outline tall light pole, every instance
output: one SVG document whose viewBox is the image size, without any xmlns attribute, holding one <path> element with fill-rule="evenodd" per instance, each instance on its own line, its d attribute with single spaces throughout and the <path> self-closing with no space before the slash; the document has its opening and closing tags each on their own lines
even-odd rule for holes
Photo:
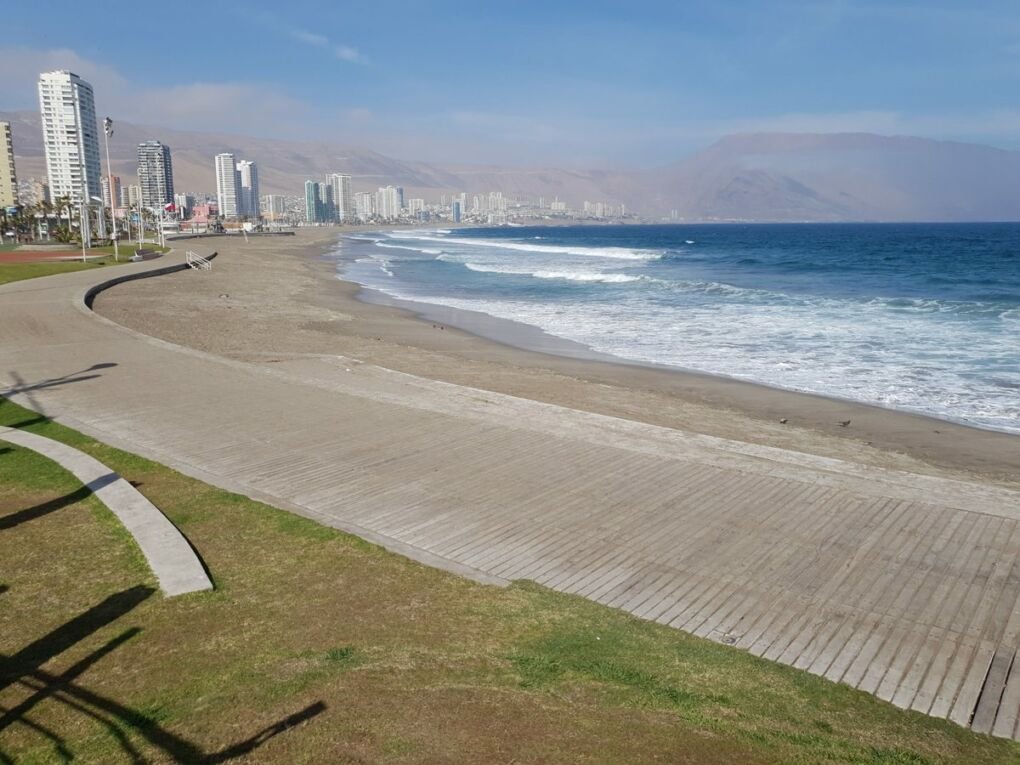
<svg viewBox="0 0 1020 765">
<path fill-rule="evenodd" d="M 113 120 L 107 116 L 104 120 L 104 125 L 105 145 L 108 175 L 108 186 L 110 198 L 112 233 L 115 261 L 119 261 L 119 253 L 118 236 L 116 218 L 117 203 L 114 199 L 114 188 L 111 161 L 110 162 L 109 138 L 113 133 Z"/>
</svg>

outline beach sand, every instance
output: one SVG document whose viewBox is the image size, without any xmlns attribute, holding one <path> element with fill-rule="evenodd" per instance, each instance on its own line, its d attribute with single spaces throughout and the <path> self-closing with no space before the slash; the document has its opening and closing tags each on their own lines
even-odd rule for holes
<svg viewBox="0 0 1020 765">
<path fill-rule="evenodd" d="M 1020 488 L 1020 437 L 972 428 L 926 417 L 701 374 L 565 356 L 573 347 L 529 328 L 444 309 L 428 309 L 424 319 L 413 310 L 359 300 L 360 286 L 336 279 L 335 263 L 320 256 L 332 249 L 339 235 L 356 229 L 300 229 L 295 237 L 224 237 L 178 242 L 176 248 L 219 253 L 212 271 L 179 273 L 124 284 L 99 295 L 94 309 L 114 321 L 171 342 L 239 360 L 266 365 L 301 354 L 334 354 L 424 377 L 678 429 L 891 468 Z M 452 322 L 545 351 L 527 350 L 452 327 Z"/>
</svg>

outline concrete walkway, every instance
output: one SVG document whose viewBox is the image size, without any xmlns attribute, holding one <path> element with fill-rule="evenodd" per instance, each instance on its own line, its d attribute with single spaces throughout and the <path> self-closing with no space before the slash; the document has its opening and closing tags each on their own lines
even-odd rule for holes
<svg viewBox="0 0 1020 765">
<path fill-rule="evenodd" d="M 662 428 L 417 378 L 338 357 L 298 357 L 269 365 L 247 364 L 184 349 L 121 328 L 75 305 L 89 285 L 110 275 L 82 272 L 0 287 L 0 386 L 16 401 L 114 444 L 146 455 L 197 477 L 348 530 L 422 561 L 493 583 L 526 578 L 858 687 L 897 704 L 1002 736 L 1017 737 L 1020 714 L 1020 668 L 1013 664 L 1020 637 L 1020 494 L 1002 489 L 902 473 Z M 197 272 L 170 278 L 204 278 Z"/>
<path fill-rule="evenodd" d="M 212 589 L 212 584 L 198 556 L 178 529 L 150 502 L 129 483 L 102 463 L 87 454 L 57 441 L 28 432 L 0 426 L 0 440 L 34 451 L 56 462 L 76 477 L 110 509 L 134 538 L 156 577 L 164 594 L 171 596 Z"/>
</svg>

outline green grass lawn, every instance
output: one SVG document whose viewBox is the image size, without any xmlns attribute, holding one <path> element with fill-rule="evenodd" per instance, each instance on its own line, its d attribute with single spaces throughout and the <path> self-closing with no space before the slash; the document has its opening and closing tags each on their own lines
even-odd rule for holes
<svg viewBox="0 0 1020 765">
<path fill-rule="evenodd" d="M 145 249 L 164 253 L 169 251 L 170 247 L 162 247 L 153 243 L 145 243 L 139 248 L 136 242 L 122 241 L 119 244 L 119 255 L 121 259 L 130 258 L 134 253 L 136 249 Z M 114 255 L 114 248 L 112 244 L 108 246 L 93 248 L 88 252 L 93 253 L 104 253 Z"/>
<path fill-rule="evenodd" d="M 119 260 L 113 258 L 113 246 L 88 249 L 89 256 L 104 255 L 104 257 L 86 262 L 78 261 L 47 262 L 33 263 L 0 263 L 0 284 L 56 274 L 97 268 L 128 263 L 136 248 L 134 244 L 121 244 Z M 156 246 L 146 247 L 161 252 L 168 252 L 170 248 L 163 248 Z M 74 248 L 69 245 L 69 250 Z"/>
<path fill-rule="evenodd" d="M 96 268 L 113 264 L 112 258 L 109 262 L 103 261 L 92 261 L 85 263 L 78 261 L 31 263 L 0 263 L 0 284 L 56 274 Z"/>
<path fill-rule="evenodd" d="M 210 569 L 216 591 L 164 599 L 130 538 L 103 506 L 57 466 L 27 451 L 0 447 L 0 762 L 41 763 L 76 757 L 85 762 L 176 762 L 240 760 L 293 763 L 561 763 L 1003 763 L 1020 761 L 1020 747 L 886 704 L 855 690 L 523 581 L 503 590 L 423 566 L 316 523 L 198 482 L 150 461 L 113 449 L 0 399 L 0 421 L 67 442 L 103 461 L 131 481 L 182 529 Z"/>
</svg>

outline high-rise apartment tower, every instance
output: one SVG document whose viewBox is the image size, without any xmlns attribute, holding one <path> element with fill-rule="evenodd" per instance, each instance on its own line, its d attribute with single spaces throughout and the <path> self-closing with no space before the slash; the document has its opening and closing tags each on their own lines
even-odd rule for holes
<svg viewBox="0 0 1020 765">
<path fill-rule="evenodd" d="M 344 174 L 333 174 L 329 176 L 328 181 L 333 190 L 333 200 L 335 208 L 335 221 L 343 223 L 352 223 L 355 218 L 355 205 L 351 185 L 351 176 Z"/>
<path fill-rule="evenodd" d="M 222 153 L 215 156 L 215 167 L 217 187 L 217 195 L 219 214 L 221 218 L 237 218 L 240 214 L 239 202 L 241 195 L 240 175 L 237 171 L 235 157 L 232 153 Z"/>
<path fill-rule="evenodd" d="M 55 199 L 67 196 L 77 203 L 100 195 L 100 159 L 94 97 L 92 86 L 72 72 L 61 70 L 40 74 L 38 88 L 44 148 L 51 196 Z"/>
<path fill-rule="evenodd" d="M 18 185 L 15 167 L 11 127 L 9 122 L 0 122 L 0 208 L 15 207 L 18 203 Z"/>
<path fill-rule="evenodd" d="M 156 140 L 149 140 L 138 145 L 138 175 L 142 206 L 147 208 L 160 209 L 165 205 L 173 202 L 174 192 L 171 152 L 169 147 Z"/>
<path fill-rule="evenodd" d="M 258 171 L 255 161 L 242 160 L 237 163 L 236 168 L 239 176 L 240 188 L 240 194 L 238 206 L 238 215 L 256 218 L 260 217 L 260 201 Z"/>
</svg>

